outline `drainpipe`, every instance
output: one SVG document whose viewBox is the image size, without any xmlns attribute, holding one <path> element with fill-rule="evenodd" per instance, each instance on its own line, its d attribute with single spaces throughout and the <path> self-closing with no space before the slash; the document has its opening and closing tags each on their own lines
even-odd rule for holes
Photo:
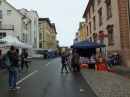
<svg viewBox="0 0 130 97">
<path fill-rule="evenodd" d="M 129 17 L 128 15 L 129 19 L 129 30 L 130 28 L 130 7 L 129 2 L 130 4 L 129 0 L 127 0 L 128 6 L 128 13 Z"/>
</svg>

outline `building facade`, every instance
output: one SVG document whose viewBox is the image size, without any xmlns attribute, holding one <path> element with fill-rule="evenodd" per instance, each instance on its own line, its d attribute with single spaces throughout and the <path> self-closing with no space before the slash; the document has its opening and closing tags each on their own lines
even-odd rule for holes
<svg viewBox="0 0 130 97">
<path fill-rule="evenodd" d="M 54 23 L 50 23 L 50 22 L 49 18 L 39 18 L 39 28 L 40 26 L 39 33 L 39 47 L 42 48 L 47 49 L 51 49 L 56 50 L 57 48 L 56 40 L 56 36 L 57 32 L 56 31 L 55 24 Z"/>
<path fill-rule="evenodd" d="M 75 36 L 74 43 L 73 44 L 79 43 L 78 42 L 78 31 Z"/>
<path fill-rule="evenodd" d="M 85 18 L 86 29 L 87 33 L 87 39 L 91 41 L 101 43 L 106 45 L 108 52 L 113 53 L 119 53 L 120 55 L 120 61 L 122 65 L 130 66 L 130 40 L 129 33 L 130 35 L 129 24 L 128 20 L 129 22 L 128 5 L 128 1 L 130 0 L 89 0 L 89 2 L 87 6 L 83 15 L 83 18 Z M 104 35 L 106 35 L 106 37 L 101 37 Z M 100 35 L 100 37 L 97 37 L 97 35 Z"/>
<path fill-rule="evenodd" d="M 36 12 L 32 11 L 27 11 L 26 9 L 22 9 L 18 10 L 15 8 L 5 0 L 0 0 L 0 38 L 1 38 L 5 37 L 9 35 L 17 38 L 22 42 L 26 44 L 30 45 L 36 48 L 39 47 L 39 43 L 38 39 L 40 37 L 36 34 L 38 34 L 38 14 L 37 16 Z"/>
</svg>

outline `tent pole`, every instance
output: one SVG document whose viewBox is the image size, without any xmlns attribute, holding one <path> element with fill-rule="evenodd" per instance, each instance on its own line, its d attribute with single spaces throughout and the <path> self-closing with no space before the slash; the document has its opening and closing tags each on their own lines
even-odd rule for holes
<svg viewBox="0 0 130 97">
<path fill-rule="evenodd" d="M 102 59 L 102 48 L 100 48 L 100 55 Z"/>
</svg>

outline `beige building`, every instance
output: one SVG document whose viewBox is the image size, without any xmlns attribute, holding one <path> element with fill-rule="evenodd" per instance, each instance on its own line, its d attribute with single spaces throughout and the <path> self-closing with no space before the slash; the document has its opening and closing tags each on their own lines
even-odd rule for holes
<svg viewBox="0 0 130 97">
<path fill-rule="evenodd" d="M 128 15 L 129 17 L 127 5 L 129 0 L 89 0 L 89 2 L 87 6 L 83 15 L 83 18 L 85 18 L 86 27 L 87 35 L 87 39 L 91 41 L 101 43 L 106 45 L 108 52 L 113 53 L 117 52 L 118 53 L 120 54 L 120 61 L 122 65 L 130 66 L 130 40 L 129 33 L 130 35 L 129 26 L 129 22 Z M 97 37 L 97 35 L 103 36 L 101 35 L 106 35 L 106 37 L 102 37 Z M 99 40 L 98 38 L 99 38 L 101 39 Z M 108 34 L 108 38 L 107 36 Z"/>
<path fill-rule="evenodd" d="M 54 23 L 50 23 L 50 22 L 49 18 L 39 18 L 39 28 L 40 26 L 39 33 L 39 48 L 50 49 L 56 50 L 57 49 L 56 40 L 56 34 L 57 34 L 56 30 L 55 25 Z"/>
<path fill-rule="evenodd" d="M 38 37 L 39 39 L 38 30 L 38 16 L 36 11 L 27 11 L 26 9 L 22 9 L 18 10 L 15 8 L 5 0 L 0 0 L 0 38 L 6 37 L 8 35 L 18 38 L 21 42 L 25 43 L 32 46 L 36 48 L 39 47 L 39 41 Z"/>
</svg>

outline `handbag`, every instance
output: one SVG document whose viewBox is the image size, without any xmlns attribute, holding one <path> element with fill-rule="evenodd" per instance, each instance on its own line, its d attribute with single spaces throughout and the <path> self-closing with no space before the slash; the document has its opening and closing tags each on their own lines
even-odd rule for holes
<svg viewBox="0 0 130 97">
<path fill-rule="evenodd" d="M 24 58 L 24 61 L 27 61 L 27 58 Z"/>
</svg>

